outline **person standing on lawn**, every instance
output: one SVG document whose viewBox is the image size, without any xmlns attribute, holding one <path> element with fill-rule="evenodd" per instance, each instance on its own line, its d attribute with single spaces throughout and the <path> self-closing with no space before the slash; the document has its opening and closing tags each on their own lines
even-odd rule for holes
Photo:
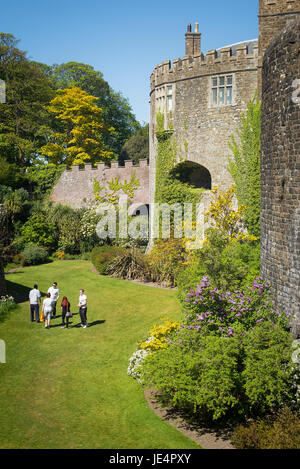
<svg viewBox="0 0 300 469">
<path fill-rule="evenodd" d="M 53 309 L 53 301 L 52 301 L 50 293 L 47 293 L 46 297 L 43 301 L 42 311 L 44 314 L 45 328 L 50 328 L 51 313 Z"/>
<path fill-rule="evenodd" d="M 58 288 L 57 287 L 57 282 L 54 282 L 52 286 L 48 288 L 48 293 L 50 293 L 50 295 L 53 305 L 53 317 L 55 320 L 56 316 L 56 305 L 60 295 L 60 292 Z"/>
<path fill-rule="evenodd" d="M 62 302 L 61 301 L 62 315 L 62 325 L 61 327 L 63 328 L 67 327 L 68 329 L 69 321 L 70 316 L 71 318 L 70 308 L 70 304 L 66 296 L 64 296 Z M 65 318 L 66 320 L 66 327 L 65 324 Z"/>
<path fill-rule="evenodd" d="M 38 291 L 38 286 L 35 284 L 33 289 L 29 291 L 29 298 L 30 308 L 31 318 L 31 322 L 34 322 L 34 312 L 35 314 L 35 319 L 38 324 L 40 322 L 39 313 L 39 303 L 41 303 L 41 294 L 39 290 Z"/>
<path fill-rule="evenodd" d="M 81 325 L 84 329 L 85 328 L 88 326 L 87 319 L 87 297 L 84 293 L 84 291 L 82 288 L 80 291 L 79 302 L 77 306 L 79 307 L 79 312 L 81 320 Z"/>
</svg>

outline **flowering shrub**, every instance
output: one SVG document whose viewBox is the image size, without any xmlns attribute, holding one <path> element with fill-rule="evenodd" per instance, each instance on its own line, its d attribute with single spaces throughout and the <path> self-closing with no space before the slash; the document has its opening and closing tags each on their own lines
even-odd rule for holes
<svg viewBox="0 0 300 469">
<path fill-rule="evenodd" d="M 154 325 L 150 332 L 149 331 L 150 336 L 148 339 L 140 344 L 140 348 L 134 353 L 130 359 L 127 373 L 136 379 L 141 383 L 141 374 L 142 366 L 143 362 L 147 355 L 151 354 L 159 350 L 163 350 L 167 348 L 169 341 L 168 336 L 173 332 L 179 330 L 180 326 L 180 323 L 174 322 L 168 319 L 166 319 L 164 323 L 160 325 Z"/>
<path fill-rule="evenodd" d="M 134 378 L 139 382 L 141 382 L 141 366 L 145 358 L 150 352 L 147 350 L 138 349 L 131 357 L 129 361 L 129 365 L 126 373 Z"/>
<path fill-rule="evenodd" d="M 65 254 L 65 252 L 63 251 L 57 251 L 56 254 L 58 260 L 62 260 L 64 258 Z"/>
<path fill-rule="evenodd" d="M 168 344 L 168 337 L 172 332 L 177 331 L 180 327 L 180 323 L 171 321 L 170 319 L 166 319 L 164 323 L 160 325 L 154 325 L 150 332 L 150 337 L 145 341 L 140 344 L 141 349 L 146 350 L 153 352 L 158 350 L 167 348 Z"/>
<path fill-rule="evenodd" d="M 254 242 L 237 240 L 233 241 L 229 241 L 225 232 L 220 231 L 210 227 L 205 233 L 207 241 L 200 250 L 195 250 L 191 258 L 190 265 L 181 272 L 177 279 L 177 283 L 181 297 L 186 294 L 190 288 L 195 288 L 203 276 L 208 275 L 212 284 L 222 290 L 242 290 L 248 285 L 252 283 L 255 278 L 259 277 L 260 267 L 260 245 Z"/>
<path fill-rule="evenodd" d="M 252 288 L 248 287 L 242 291 L 228 291 L 224 293 L 217 288 L 212 288 L 209 277 L 205 275 L 197 287 L 189 292 L 183 302 L 185 305 L 185 320 L 181 327 L 198 330 L 203 329 L 222 335 L 229 337 L 238 332 L 247 330 L 259 323 L 270 320 L 273 324 L 277 324 L 284 328 L 286 327 L 290 316 L 290 313 L 275 313 L 272 309 L 270 298 L 270 284 L 263 281 L 260 277 L 254 280 Z"/>
<path fill-rule="evenodd" d="M 9 311 L 11 311 L 15 306 L 15 302 L 13 297 L 11 296 L 6 296 L 1 296 L 0 299 L 0 322 L 3 322 Z"/>
<path fill-rule="evenodd" d="M 156 241 L 155 245 L 151 251 L 146 257 L 150 266 L 154 280 L 160 283 L 164 282 L 172 286 L 176 285 L 176 280 L 179 273 L 184 267 L 186 255 L 186 252 L 184 248 L 184 241 L 181 239 L 171 239 L 160 239 Z"/>
<path fill-rule="evenodd" d="M 236 334 L 229 338 L 212 332 L 185 328 L 178 331 L 167 348 L 150 354 L 143 362 L 140 371 L 139 380 L 147 387 L 159 390 L 166 402 L 196 417 L 204 418 L 209 421 L 224 418 L 238 419 L 242 416 L 261 416 L 295 402 L 297 387 L 294 381 L 295 367 L 291 359 L 291 335 L 280 327 L 269 322 L 263 322 L 240 334 Z"/>
<path fill-rule="evenodd" d="M 235 204 L 235 199 L 234 186 L 231 186 L 227 191 L 218 193 L 218 187 L 213 188 L 211 192 L 215 196 L 215 200 L 211 202 L 209 209 L 205 214 L 207 218 L 215 228 L 225 232 L 229 241 L 240 240 L 249 240 L 253 241 L 258 239 L 256 237 L 247 233 L 243 228 L 242 224 L 244 215 L 247 207 L 243 205 L 239 205 L 236 209 Z"/>
</svg>

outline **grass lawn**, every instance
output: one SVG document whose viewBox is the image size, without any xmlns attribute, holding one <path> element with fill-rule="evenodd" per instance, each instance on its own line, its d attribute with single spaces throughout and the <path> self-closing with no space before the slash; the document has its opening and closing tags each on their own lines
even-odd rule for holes
<svg viewBox="0 0 300 469">
<path fill-rule="evenodd" d="M 0 338 L 6 342 L 6 364 L 0 364 L 0 448 L 40 448 L 173 449 L 191 449 L 200 447 L 157 416 L 149 409 L 141 388 L 135 380 L 127 376 L 128 361 L 140 340 L 146 338 L 148 331 L 154 323 L 158 323 L 165 318 L 176 319 L 180 318 L 180 306 L 174 291 L 152 288 L 121 280 L 96 275 L 91 271 L 92 265 L 86 261 L 59 261 L 35 267 L 28 267 L 6 276 L 10 291 L 21 303 L 0 326 Z M 71 310 L 74 315 L 69 329 L 61 329 L 61 317 L 51 321 L 51 330 L 46 330 L 43 324 L 30 323 L 29 305 L 27 300 L 29 291 L 36 282 L 43 294 L 53 282 L 57 281 L 61 294 L 67 296 L 71 304 Z M 75 327 L 80 323 L 77 306 L 80 287 L 84 288 L 88 298 L 88 328 Z"/>
</svg>

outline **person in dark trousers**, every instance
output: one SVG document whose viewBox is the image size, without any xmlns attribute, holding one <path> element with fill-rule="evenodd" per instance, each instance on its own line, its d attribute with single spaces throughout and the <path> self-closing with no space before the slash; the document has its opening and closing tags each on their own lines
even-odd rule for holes
<svg viewBox="0 0 300 469">
<path fill-rule="evenodd" d="M 62 313 L 62 328 L 68 328 L 69 324 L 69 318 L 71 317 L 70 310 L 70 303 L 67 298 L 68 297 L 64 296 L 61 303 Z M 65 324 L 65 319 L 66 321 L 66 327 Z"/>
<path fill-rule="evenodd" d="M 35 316 L 35 320 L 38 324 L 40 322 L 39 311 L 39 304 L 41 304 L 41 294 L 39 290 L 38 291 L 38 287 L 35 283 L 34 287 L 29 293 L 30 312 L 31 316 L 31 322 L 34 322 L 34 314 Z"/>
<path fill-rule="evenodd" d="M 50 293 L 51 298 L 53 305 L 53 311 L 52 311 L 54 320 L 56 317 L 56 305 L 60 295 L 60 292 L 58 288 L 57 287 L 57 282 L 54 282 L 52 286 L 48 288 L 48 293 Z"/>
<path fill-rule="evenodd" d="M 79 312 L 81 320 L 81 325 L 84 329 L 85 328 L 88 326 L 87 319 L 87 297 L 84 293 L 84 290 L 82 289 L 81 288 L 80 293 L 78 306 L 79 308 Z"/>
</svg>

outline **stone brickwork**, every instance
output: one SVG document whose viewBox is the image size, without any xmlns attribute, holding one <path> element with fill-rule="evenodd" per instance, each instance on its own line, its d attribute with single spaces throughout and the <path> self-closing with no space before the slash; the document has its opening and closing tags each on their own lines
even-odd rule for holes
<svg viewBox="0 0 300 469">
<path fill-rule="evenodd" d="M 87 207 L 94 201 L 93 183 L 95 179 L 103 186 L 107 186 L 107 182 L 118 177 L 121 183 L 128 182 L 135 171 L 136 178 L 140 181 L 140 186 L 135 192 L 132 203 L 149 204 L 149 168 L 147 160 L 140 160 L 138 165 L 133 165 L 132 161 L 125 161 L 125 166 L 121 166 L 116 162 L 112 162 L 111 166 L 107 166 L 103 163 L 99 163 L 97 168 L 93 168 L 91 164 L 86 164 L 83 170 L 77 166 L 73 166 L 71 170 L 65 170 L 62 174 L 54 189 L 50 198 L 53 201 L 68 205 L 74 208 Z"/>
<path fill-rule="evenodd" d="M 300 0 L 260 0 L 259 9 L 259 83 L 259 94 L 261 97 L 261 69 L 263 56 L 267 48 L 274 38 L 290 23 L 294 21 L 300 12 Z"/>
<path fill-rule="evenodd" d="M 300 102 L 295 101 L 297 95 L 292 93 L 296 90 L 293 85 L 295 79 L 300 79 L 300 18 L 281 32 L 266 50 L 263 61 L 262 78 L 262 137 L 261 170 L 262 195 L 261 206 L 261 275 L 272 283 L 275 296 L 274 304 L 278 311 L 289 311 L 297 317 L 293 322 L 293 331 L 295 335 L 300 335 L 300 182 Z M 300 89 L 298 95 L 300 97 Z"/>
</svg>

